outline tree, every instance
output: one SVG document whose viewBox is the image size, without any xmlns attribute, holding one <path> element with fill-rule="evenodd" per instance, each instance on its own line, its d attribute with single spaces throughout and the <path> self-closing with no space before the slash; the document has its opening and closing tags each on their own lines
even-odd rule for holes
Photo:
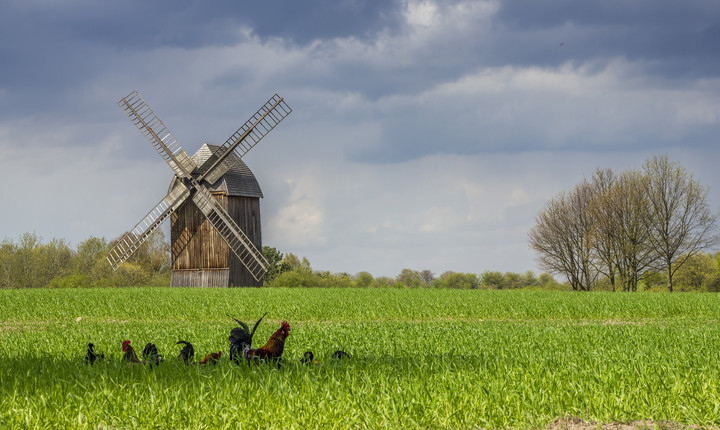
<svg viewBox="0 0 720 430">
<path fill-rule="evenodd" d="M 428 270 L 427 269 L 420 272 L 420 278 L 424 283 L 428 285 L 432 285 L 433 281 L 435 280 L 435 276 L 433 272 L 430 270 Z"/>
<path fill-rule="evenodd" d="M 523 276 L 517 273 L 511 272 L 506 272 L 503 276 L 503 284 L 504 288 L 511 289 L 519 289 L 524 287 L 524 280 Z"/>
<path fill-rule="evenodd" d="M 709 254 L 702 253 L 697 253 L 690 257 L 684 259 L 684 263 L 676 272 L 677 285 L 680 287 L 680 291 L 699 291 L 713 281 L 713 277 L 717 269 L 716 262 Z"/>
<path fill-rule="evenodd" d="M 271 282 L 275 277 L 281 273 L 291 270 L 292 266 L 283 259 L 283 254 L 279 252 L 275 247 L 263 246 L 262 253 L 269 264 L 268 269 L 264 276 L 264 282 Z"/>
<path fill-rule="evenodd" d="M 481 285 L 488 289 L 503 289 L 503 274 L 498 271 L 484 271 L 480 277 Z"/>
<path fill-rule="evenodd" d="M 589 210 L 594 194 L 592 186 L 585 180 L 568 193 L 562 192 L 557 196 L 549 201 L 536 217 L 536 224 L 532 229 L 529 235 L 531 248 L 537 252 L 541 267 L 551 272 L 564 275 L 574 290 L 580 290 L 589 291 L 597 279 L 598 273 L 592 260 L 592 251 L 593 243 L 592 239 L 593 221 Z"/>
<path fill-rule="evenodd" d="M 91 272 L 95 262 L 104 258 L 109 249 L 107 240 L 104 238 L 91 237 L 79 244 L 78 243 L 74 259 L 74 269 L 76 273 L 87 274 Z"/>
<path fill-rule="evenodd" d="M 8 239 L 4 239 L 0 244 L 0 288 L 18 288 L 20 285 L 15 284 L 14 269 L 16 265 L 16 247 L 14 243 Z"/>
<path fill-rule="evenodd" d="M 370 287 L 375 281 L 373 277 L 369 272 L 364 271 L 356 274 L 353 279 L 354 283 L 354 286 L 361 288 Z"/>
<path fill-rule="evenodd" d="M 146 271 L 150 276 L 162 273 L 169 274 L 171 267 L 170 243 L 166 240 L 162 229 L 156 229 L 123 264 L 130 263 L 140 267 L 140 269 Z M 124 235 L 109 244 L 109 249 L 113 248 L 116 242 L 122 239 Z M 136 281 L 142 277 L 134 275 L 130 278 Z M 128 272 L 137 272 L 136 267 Z"/>
<path fill-rule="evenodd" d="M 418 271 L 407 268 L 401 270 L 401 272 L 396 278 L 397 283 L 401 284 L 406 287 L 411 288 L 415 288 L 426 287 L 428 286 L 423 280 L 421 273 Z"/>
<path fill-rule="evenodd" d="M 626 171 L 619 176 L 609 191 L 608 197 L 612 203 L 609 208 L 606 221 L 611 232 L 617 254 L 616 264 L 617 270 L 623 282 L 624 291 L 637 291 L 638 282 L 652 269 L 655 261 L 655 255 L 650 244 L 650 220 L 649 205 L 647 193 L 647 177 L 637 171 Z"/>
<path fill-rule="evenodd" d="M 480 281 L 477 275 L 472 273 L 460 273 L 448 271 L 443 273 L 437 283 L 438 288 L 461 289 L 478 289 L 479 287 Z"/>
<path fill-rule="evenodd" d="M 592 225 L 592 239 L 593 243 L 592 252 L 594 256 L 593 260 L 597 262 L 596 269 L 608 279 L 612 291 L 616 291 L 617 251 L 617 245 L 610 216 L 614 202 L 609 193 L 616 180 L 616 174 L 610 169 L 597 169 L 593 175 L 591 182 L 593 190 L 593 199 L 589 207 Z"/>
<path fill-rule="evenodd" d="M 534 272 L 530 270 L 529 270 L 522 274 L 522 288 L 536 287 L 540 285 L 540 281 L 536 276 Z"/>
<path fill-rule="evenodd" d="M 647 195 L 651 212 L 649 216 L 651 233 L 650 244 L 662 262 L 666 271 L 668 291 L 673 292 L 673 277 L 680 267 L 703 250 L 718 244 L 717 227 L 717 215 L 710 211 L 708 196 L 709 190 L 701 186 L 679 163 L 671 162 L 667 156 L 655 156 L 644 163 L 643 170 L 648 179 L 647 186 Z"/>
</svg>

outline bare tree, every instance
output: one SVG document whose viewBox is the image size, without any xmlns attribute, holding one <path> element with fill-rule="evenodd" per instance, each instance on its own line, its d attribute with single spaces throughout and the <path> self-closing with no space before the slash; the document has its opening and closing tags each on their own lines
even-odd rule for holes
<svg viewBox="0 0 720 430">
<path fill-rule="evenodd" d="M 679 163 L 671 162 L 667 156 L 655 156 L 643 164 L 643 170 L 648 179 L 647 188 L 647 197 L 649 201 L 651 234 L 650 243 L 663 265 L 667 275 L 667 290 L 673 292 L 673 276 L 680 267 L 703 250 L 718 244 L 717 225 L 717 215 L 710 211 L 707 188 L 703 188 Z"/>
<path fill-rule="evenodd" d="M 594 266 L 592 259 L 592 221 L 589 210 L 593 195 L 592 187 L 587 181 L 583 181 L 569 193 L 561 193 L 556 197 L 550 200 L 536 217 L 536 224 L 529 233 L 530 245 L 538 254 L 538 259 L 542 268 L 551 272 L 564 275 L 574 290 L 582 290 L 589 291 L 597 279 L 598 273 Z"/>
<path fill-rule="evenodd" d="M 611 233 L 616 255 L 616 269 L 623 283 L 623 291 L 636 291 L 638 283 L 653 267 L 655 260 L 655 255 L 650 243 L 649 205 L 647 194 L 647 177 L 636 171 L 626 171 L 621 174 L 608 192 L 607 197 L 611 203 L 608 207 L 607 231 Z"/>
<path fill-rule="evenodd" d="M 618 252 L 614 229 L 612 225 L 612 206 L 615 202 L 611 197 L 611 190 L 616 180 L 616 176 L 612 169 L 597 169 L 593 175 L 591 183 L 593 192 L 593 198 L 589 209 L 593 227 L 593 249 L 594 259 L 597 263 L 597 270 L 609 280 L 612 290 L 616 292 L 616 277 Z"/>
</svg>

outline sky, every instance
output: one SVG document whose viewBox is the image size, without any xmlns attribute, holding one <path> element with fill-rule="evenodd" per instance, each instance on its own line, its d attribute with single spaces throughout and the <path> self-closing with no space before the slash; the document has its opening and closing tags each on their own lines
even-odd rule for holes
<svg viewBox="0 0 720 430">
<path fill-rule="evenodd" d="M 64 238 L 73 246 L 92 236 L 113 239 L 135 225 L 165 194 L 173 173 L 115 103 L 137 89 L 190 155 L 205 142 L 221 144 L 276 92 L 294 111 L 243 158 L 257 178 L 265 196 L 261 203 L 263 244 L 307 258 L 314 269 L 395 277 L 404 268 L 434 272 L 541 271 L 527 236 L 545 202 L 601 168 L 635 169 L 653 155 L 669 155 L 709 189 L 712 210 L 720 208 L 720 6 L 716 0 L 472 0 L 340 0 L 255 2 L 180 0 L 102 2 L 87 0 L 0 0 L 0 168 L 5 180 L 0 192 L 0 239 L 15 240 L 28 231 L 47 239 Z"/>
</svg>

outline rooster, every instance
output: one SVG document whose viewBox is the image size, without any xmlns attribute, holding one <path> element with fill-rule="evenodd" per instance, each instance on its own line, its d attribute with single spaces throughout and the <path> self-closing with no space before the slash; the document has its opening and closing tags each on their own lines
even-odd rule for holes
<svg viewBox="0 0 720 430">
<path fill-rule="evenodd" d="M 253 362 L 257 363 L 262 360 L 269 360 L 278 361 L 278 364 L 284 350 L 284 343 L 289 334 L 290 328 L 289 324 L 285 321 L 281 322 L 281 327 L 272 335 L 264 346 L 256 349 L 252 349 L 252 338 L 258 325 L 267 313 L 256 322 L 251 333 L 246 324 L 234 318 L 233 319 L 241 325 L 232 330 L 229 338 L 231 353 L 231 359 L 239 364 L 239 359 L 241 356 L 249 362 Z"/>
<path fill-rule="evenodd" d="M 234 320 L 241 326 L 233 328 L 229 337 L 230 345 L 230 359 L 237 364 L 241 363 L 239 358 L 244 357 L 244 351 L 247 349 L 251 349 L 252 345 L 252 339 L 257 328 L 261 321 L 267 315 L 267 311 L 255 324 L 251 332 L 248 325 L 238 319 L 231 317 Z"/>
<path fill-rule="evenodd" d="M 94 344 L 89 342 L 85 358 L 85 360 L 88 364 L 93 365 L 96 360 L 100 361 L 104 360 L 104 353 L 99 353 L 99 354 L 94 351 Z"/>
<path fill-rule="evenodd" d="M 280 328 L 272 334 L 267 342 L 263 347 L 256 349 L 246 349 L 244 353 L 245 357 L 249 362 L 252 361 L 256 363 L 263 360 L 270 361 L 275 361 L 280 367 L 280 362 L 284 349 L 284 344 L 286 339 L 289 335 L 290 327 L 286 321 L 283 321 Z"/>
<path fill-rule="evenodd" d="M 215 364 L 220 360 L 222 353 L 222 351 L 218 351 L 217 353 L 210 353 L 206 355 L 200 360 L 200 364 L 202 365 L 211 364 Z"/>
<path fill-rule="evenodd" d="M 192 344 L 184 340 L 180 340 L 175 344 L 183 344 L 185 345 L 180 352 L 178 356 L 178 360 L 182 360 L 187 366 L 192 359 L 194 355 L 194 349 Z"/>
<path fill-rule="evenodd" d="M 133 347 L 130 345 L 131 341 L 125 340 L 122 344 L 122 351 L 124 352 L 123 361 L 127 361 L 133 363 L 141 363 L 137 356 Z"/>
<path fill-rule="evenodd" d="M 143 363 L 149 363 L 151 367 L 155 364 L 157 366 L 163 359 L 163 355 L 159 354 L 156 345 L 152 343 L 148 343 L 143 350 L 142 354 L 143 358 Z"/>
</svg>

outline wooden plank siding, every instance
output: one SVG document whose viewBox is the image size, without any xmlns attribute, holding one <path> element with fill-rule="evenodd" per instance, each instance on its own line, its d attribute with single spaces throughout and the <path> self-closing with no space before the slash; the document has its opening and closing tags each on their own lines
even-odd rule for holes
<svg viewBox="0 0 720 430">
<path fill-rule="evenodd" d="M 260 212 L 260 202 L 259 198 L 247 197 L 233 197 L 221 196 L 228 200 L 227 206 L 228 212 L 232 219 L 236 221 L 238 225 L 248 237 L 258 250 L 262 251 L 261 223 Z M 230 252 L 230 286 L 262 286 L 262 281 L 256 281 L 240 261 L 234 253 Z"/>
<path fill-rule="evenodd" d="M 171 217 L 172 269 L 171 286 L 261 286 L 261 282 L 257 282 L 230 250 L 226 243 L 204 217 L 192 201 L 188 199 Z M 261 235 L 259 198 L 232 196 L 213 194 L 217 200 L 260 251 L 262 248 Z"/>
</svg>

